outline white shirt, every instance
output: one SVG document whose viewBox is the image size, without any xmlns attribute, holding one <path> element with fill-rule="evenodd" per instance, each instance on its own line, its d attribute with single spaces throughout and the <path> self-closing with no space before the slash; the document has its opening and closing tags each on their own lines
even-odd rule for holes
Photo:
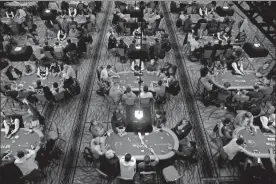
<svg viewBox="0 0 276 184">
<path fill-rule="evenodd" d="M 231 160 L 236 156 L 236 154 L 242 150 L 242 147 L 240 146 L 236 143 L 237 139 L 238 138 L 235 138 L 231 140 L 227 145 L 223 147 L 224 150 L 227 154 L 228 155 L 228 159 Z"/>
<path fill-rule="evenodd" d="M 17 167 L 21 170 L 24 176 L 30 173 L 35 169 L 38 169 L 39 168 L 37 162 L 35 161 L 36 153 L 35 151 L 29 150 L 29 154 L 26 155 L 22 158 L 14 160 L 16 161 L 14 162 Z"/>
<path fill-rule="evenodd" d="M 131 180 L 134 176 L 136 172 L 136 160 L 133 156 L 129 162 L 127 162 L 125 161 L 125 157 L 122 157 L 120 160 L 120 166 L 121 176 L 124 178 L 131 178 Z"/>
<path fill-rule="evenodd" d="M 148 92 L 144 93 L 146 92 L 141 92 L 140 94 L 140 98 L 153 98 L 153 96 L 151 92 Z"/>
<path fill-rule="evenodd" d="M 133 61 L 131 66 L 131 70 L 136 70 L 133 68 L 137 65 L 138 65 L 139 67 L 140 63 L 137 64 L 136 62 L 137 61 Z M 142 60 L 141 62 L 141 71 L 145 70 L 144 69 L 144 64 Z"/>
<path fill-rule="evenodd" d="M 43 49 L 43 48 L 37 45 L 32 45 L 33 53 L 35 55 L 36 59 L 40 60 L 41 59 L 44 57 L 44 54 L 41 54 L 41 53 Z"/>
<path fill-rule="evenodd" d="M 109 79 L 108 78 L 108 72 L 106 68 L 105 68 L 101 71 L 100 75 L 100 79 L 105 80 Z"/>
</svg>

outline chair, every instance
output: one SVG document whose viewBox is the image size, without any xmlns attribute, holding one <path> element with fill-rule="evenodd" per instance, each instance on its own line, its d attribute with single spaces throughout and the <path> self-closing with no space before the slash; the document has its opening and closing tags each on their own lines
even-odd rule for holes
<svg viewBox="0 0 276 184">
<path fill-rule="evenodd" d="M 108 176 L 104 173 L 98 169 L 96 168 L 97 173 L 100 175 L 100 180 L 101 178 L 100 184 L 101 184 L 108 183 L 106 184 L 110 183 L 110 180 Z"/>
<path fill-rule="evenodd" d="M 218 27 L 218 32 L 224 30 L 227 26 L 228 25 L 224 23 L 220 23 Z"/>
<path fill-rule="evenodd" d="M 125 55 L 125 49 L 123 48 L 117 48 L 117 52 L 120 57 L 124 57 Z"/>
<path fill-rule="evenodd" d="M 140 103 L 141 101 L 141 105 L 148 106 L 150 106 L 151 98 L 141 98 L 140 101 L 141 99 Z"/>
<path fill-rule="evenodd" d="M 132 178 L 125 178 L 121 176 L 118 176 L 117 179 L 117 183 L 120 183 L 120 181 L 124 181 L 128 183 L 131 182 L 131 183 L 135 180 Z"/>
<path fill-rule="evenodd" d="M 184 175 L 185 174 L 181 175 L 180 175 L 176 168 L 174 166 L 170 166 L 163 169 L 163 176 L 167 183 L 170 183 L 175 182 L 181 179 Z"/>
<path fill-rule="evenodd" d="M 226 51 L 225 49 L 224 58 L 229 58 L 232 54 L 234 51 L 234 49 L 227 49 Z"/>
<path fill-rule="evenodd" d="M 126 99 L 125 101 L 125 105 L 128 106 L 133 106 L 135 103 L 135 99 Z"/>
<path fill-rule="evenodd" d="M 20 180 L 22 182 L 26 182 L 26 181 L 31 184 L 35 184 L 44 179 L 45 178 L 47 177 L 39 170 L 37 169 L 32 170 L 34 171 L 30 171 L 32 172 L 26 175 L 21 177 Z"/>
<path fill-rule="evenodd" d="M 55 95 L 54 96 L 56 101 L 59 102 L 64 100 L 65 98 L 65 91 L 62 91 L 60 92 Z"/>
<path fill-rule="evenodd" d="M 216 50 L 215 57 L 214 56 L 215 59 L 221 56 L 225 51 L 226 50 Z"/>
<path fill-rule="evenodd" d="M 83 151 L 83 156 L 86 161 L 87 162 L 91 164 L 94 163 L 94 159 L 91 149 L 89 147 L 85 147 Z"/>
<path fill-rule="evenodd" d="M 53 60 L 54 59 L 52 53 L 49 51 L 45 51 L 44 54 L 47 59 Z"/>
<path fill-rule="evenodd" d="M 55 122 L 53 122 L 52 125 L 51 129 L 48 133 L 47 135 L 48 139 L 51 139 L 55 141 L 59 141 L 59 140 L 65 143 L 67 142 L 65 140 L 61 138 L 61 134 L 58 127 L 57 126 Z"/>
<path fill-rule="evenodd" d="M 207 59 L 208 60 L 209 58 L 210 60 L 213 52 L 213 50 L 204 50 L 203 55 L 203 59 Z"/>
<path fill-rule="evenodd" d="M 143 171 L 138 174 L 140 174 L 140 178 L 142 179 L 147 177 L 148 179 L 148 176 L 152 176 L 152 180 L 154 180 L 151 182 L 156 183 L 156 175 L 157 175 L 156 171 L 146 171 L 148 172 Z"/>
</svg>

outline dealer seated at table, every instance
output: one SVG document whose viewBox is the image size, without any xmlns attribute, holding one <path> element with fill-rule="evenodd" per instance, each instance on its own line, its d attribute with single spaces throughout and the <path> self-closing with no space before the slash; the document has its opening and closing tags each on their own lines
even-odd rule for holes
<svg viewBox="0 0 276 184">
<path fill-rule="evenodd" d="M 135 59 L 132 63 L 131 68 L 132 71 L 140 71 L 140 60 L 139 59 Z M 141 61 L 141 70 L 142 72 L 145 68 L 144 67 L 144 63 L 145 62 Z"/>
<path fill-rule="evenodd" d="M 109 147 L 110 146 L 105 146 L 105 137 L 97 137 L 93 139 L 92 138 L 91 145 L 91 149 L 94 159 L 99 159 L 100 157 L 101 156 L 105 154 L 105 153 Z"/>
<path fill-rule="evenodd" d="M 159 162 L 159 159 L 155 152 L 152 148 L 149 148 L 151 152 L 154 156 L 154 160 L 152 161 L 151 162 L 150 155 L 145 155 L 144 157 L 144 161 L 138 164 L 138 168 L 139 172 L 146 172 L 155 171 L 157 166 Z"/>
<path fill-rule="evenodd" d="M 156 128 L 161 128 L 165 126 L 166 122 L 167 122 L 166 113 L 165 111 L 157 111 L 156 114 L 154 121 L 154 126 L 158 127 Z"/>
<path fill-rule="evenodd" d="M 252 113 L 245 111 L 238 113 L 234 120 L 234 124 L 235 128 L 241 127 L 245 127 L 248 126 L 252 128 L 257 134 L 257 127 L 253 125 L 254 115 L 253 117 Z"/>
<path fill-rule="evenodd" d="M 21 115 L 15 115 L 17 114 L 11 115 L 7 115 L 3 112 L 1 112 L 1 118 L 4 118 L 3 123 L 5 134 L 8 139 L 10 138 L 19 131 L 20 128 L 24 128 L 24 126 L 23 119 Z"/>
<path fill-rule="evenodd" d="M 265 116 L 261 116 L 260 119 L 261 122 L 260 127 L 262 130 L 268 131 L 273 133 L 274 135 L 276 132 L 276 120 L 275 116 L 276 116 L 274 112 L 273 114 L 272 114 Z"/>
<path fill-rule="evenodd" d="M 172 64 L 168 62 L 167 62 L 163 65 L 162 69 L 161 67 L 160 69 L 157 73 L 156 75 L 159 76 L 159 75 L 162 76 L 160 75 L 164 76 L 168 76 L 173 75 L 175 74 L 173 68 L 173 64 Z"/>
<path fill-rule="evenodd" d="M 112 128 L 113 132 L 119 135 L 120 136 L 126 135 L 125 134 L 125 129 L 127 122 L 126 124 L 126 119 L 122 113 L 121 112 L 117 112 L 115 111 L 114 110 L 113 115 L 111 119 Z"/>
<path fill-rule="evenodd" d="M 157 60 L 159 59 L 151 59 L 149 64 L 148 64 L 146 68 L 147 74 L 153 74 L 157 73 L 159 65 L 158 66 Z"/>
</svg>

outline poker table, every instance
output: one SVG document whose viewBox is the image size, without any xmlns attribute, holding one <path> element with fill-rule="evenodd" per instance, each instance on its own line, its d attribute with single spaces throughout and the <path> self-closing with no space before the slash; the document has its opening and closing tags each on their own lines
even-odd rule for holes
<svg viewBox="0 0 276 184">
<path fill-rule="evenodd" d="M 134 72 L 132 71 L 123 71 L 125 72 L 120 72 L 117 74 L 121 77 L 119 78 L 113 78 L 113 81 L 118 81 L 120 84 L 121 85 L 126 87 L 129 86 L 131 87 L 132 91 L 139 91 L 139 86 L 138 82 L 139 80 L 139 76 L 134 76 Z M 150 89 L 152 83 L 156 83 L 161 79 L 155 75 L 149 75 L 145 72 L 143 72 L 143 76 L 141 76 L 143 82 L 141 86 L 142 89 L 144 85 L 147 85 Z"/>
<path fill-rule="evenodd" d="M 253 89 L 253 86 L 257 84 L 259 81 L 255 74 L 255 71 L 245 71 L 245 76 L 235 75 L 232 74 L 232 71 L 224 71 L 226 72 L 222 72 L 218 73 L 215 77 L 215 80 L 221 85 L 223 85 L 225 82 L 229 82 L 231 86 L 227 89 L 232 90 L 234 90 L 239 89 L 237 90 Z"/>
<path fill-rule="evenodd" d="M 123 39 L 126 44 L 129 45 L 131 44 L 134 39 L 134 36 L 121 36 L 123 37 L 118 37 L 117 40 Z M 148 36 L 145 38 L 147 38 L 146 42 L 148 43 L 151 45 L 155 43 L 155 38 L 157 37 L 152 36 Z M 136 39 L 136 44 L 139 43 L 140 43 L 140 39 Z M 145 42 L 143 39 L 142 43 L 143 43 Z"/>
<path fill-rule="evenodd" d="M 275 143 L 276 139 L 276 135 L 271 133 L 262 133 L 260 129 L 257 129 L 257 133 L 256 133 L 253 135 L 250 130 L 244 127 L 239 127 L 241 128 L 237 128 L 233 133 L 233 136 L 234 138 L 241 137 L 245 140 L 245 144 L 244 144 L 241 146 L 245 148 L 245 152 L 244 153 L 249 156 L 257 158 L 269 158 L 269 149 L 272 148 L 274 149 L 274 154 L 276 151 Z"/>
<path fill-rule="evenodd" d="M 27 89 L 30 87 L 28 86 L 36 87 L 36 81 L 39 80 L 41 81 L 42 85 L 47 86 L 50 88 L 51 88 L 51 87 L 54 82 L 61 83 L 61 79 L 60 77 L 56 77 L 48 75 L 47 79 L 43 80 L 36 76 L 38 75 L 35 74 L 33 75 L 27 76 L 23 76 L 16 81 L 14 82 L 16 82 L 16 86 L 20 85 L 21 84 L 23 85 L 23 89 Z"/>
<path fill-rule="evenodd" d="M 74 22 L 75 20 L 78 24 L 82 24 L 86 22 L 86 17 L 91 15 L 84 15 L 86 16 L 78 15 L 75 17 L 74 18 Z M 63 18 L 60 16 L 57 17 L 58 21 L 60 21 L 61 24 L 63 22 Z M 67 21 L 71 21 L 71 17 L 67 15 L 65 16 L 67 20 Z"/>
<path fill-rule="evenodd" d="M 143 145 L 142 146 L 141 141 L 139 138 L 138 134 L 130 132 L 128 132 L 126 136 L 121 137 L 116 134 L 112 131 L 109 136 L 106 138 L 105 143 L 111 147 L 109 148 L 115 151 L 117 156 L 120 157 L 124 156 L 126 153 L 130 153 L 133 156 L 139 161 L 143 160 L 145 155 L 150 155 L 151 159 L 154 159 L 154 156 L 150 154 L 150 150 Z M 173 149 L 178 150 L 179 144 L 178 138 L 176 136 L 171 130 L 167 128 L 163 128 L 163 132 L 157 132 L 145 133 L 143 140 L 147 147 L 152 147 L 159 159 L 162 160 L 168 159 L 174 156 L 174 152 L 168 149 L 170 148 L 167 147 L 172 147 Z"/>
<path fill-rule="evenodd" d="M 32 129 L 35 131 L 33 133 L 27 134 L 26 134 L 28 130 L 29 129 L 21 128 L 18 132 L 9 139 L 5 138 L 5 134 L 3 130 L 1 130 L 1 153 L 3 153 L 8 150 L 12 151 L 12 153 L 16 153 L 18 151 L 24 151 L 27 149 L 31 149 L 31 145 L 35 147 L 38 145 L 40 141 L 44 136 L 42 132 L 36 129 Z"/>
<path fill-rule="evenodd" d="M 73 43 L 77 44 L 78 40 L 77 38 L 67 37 L 65 40 L 61 41 L 58 40 L 57 37 L 52 39 L 46 39 L 48 40 L 44 39 L 40 39 L 39 41 L 41 46 L 43 47 L 46 40 L 50 46 L 55 46 L 55 43 L 58 42 L 59 42 L 60 45 L 64 47 L 67 45 L 67 40 L 70 39 L 72 43 Z"/>
<path fill-rule="evenodd" d="M 29 1 L 21 2 L 15 1 L 11 1 L 13 2 L 6 2 L 5 1 L 4 6 L 9 7 L 17 8 L 20 7 L 29 7 L 36 6 L 37 4 L 37 2 Z"/>
</svg>

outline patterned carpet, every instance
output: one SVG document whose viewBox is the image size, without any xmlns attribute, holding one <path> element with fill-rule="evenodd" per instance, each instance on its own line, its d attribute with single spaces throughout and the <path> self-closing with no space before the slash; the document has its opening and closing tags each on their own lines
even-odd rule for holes
<svg viewBox="0 0 276 184">
<path fill-rule="evenodd" d="M 64 153 L 57 164 L 52 164 L 44 169 L 48 177 L 40 183 L 43 184 L 98 184 L 102 182 L 96 170 L 94 165 L 86 162 L 83 157 L 82 152 L 86 146 L 90 147 L 90 143 L 92 138 L 91 134 L 88 130 L 91 120 L 96 120 L 106 122 L 110 121 L 113 106 L 109 105 L 103 98 L 96 94 L 98 87 L 95 81 L 95 69 L 101 66 L 112 65 L 116 68 L 122 68 L 126 70 L 130 69 L 130 64 L 118 64 L 118 59 L 110 55 L 107 50 L 107 31 L 111 28 L 112 12 L 115 10 L 114 3 L 105 1 L 103 4 L 103 11 L 99 14 L 97 21 L 99 32 L 92 35 L 94 40 L 91 52 L 87 54 L 87 57 L 81 60 L 77 67 L 78 71 L 78 79 L 82 87 L 81 94 L 69 101 L 55 106 L 45 105 L 39 105 L 39 109 L 47 118 L 48 127 L 52 127 L 57 126 L 61 133 L 61 137 L 66 141 L 58 143 Z M 213 106 L 205 107 L 200 101 L 196 100 L 197 81 L 199 77 L 199 72 L 200 64 L 190 62 L 185 54 L 185 50 L 182 46 L 184 36 L 177 32 L 175 24 L 176 19 L 176 15 L 169 12 L 170 2 L 162 2 L 160 8 L 164 15 L 165 23 L 165 28 L 168 32 L 172 45 L 172 50 L 167 54 L 163 61 L 168 61 L 178 66 L 177 78 L 180 80 L 182 92 L 176 96 L 172 96 L 166 104 L 164 108 L 167 113 L 167 127 L 171 128 L 181 119 L 184 117 L 192 122 L 194 129 L 187 139 L 196 141 L 198 146 L 197 164 L 189 164 L 176 161 L 175 165 L 180 172 L 185 174 L 181 183 L 190 184 L 207 184 L 225 183 L 232 184 L 236 183 L 239 175 L 237 168 L 230 166 L 221 169 L 217 168 L 215 155 L 217 151 L 216 147 L 210 140 L 210 133 L 216 122 L 226 115 L 232 115 L 231 113 Z M 13 108 L 11 103 L 1 96 L 1 108 L 11 110 L 21 113 L 25 112 L 18 109 L 17 105 Z M 266 38 L 251 24 L 253 34 L 248 37 L 249 41 L 253 41 L 256 34 L 261 40 Z M 248 60 L 252 64 L 247 66 L 259 67 L 265 60 L 272 58 L 269 56 L 260 60 Z M 39 26 L 39 34 L 44 37 L 45 31 L 45 27 L 39 18 L 35 21 Z M 240 21 L 242 13 L 235 9 L 239 14 L 235 14 L 236 22 Z M 160 176 L 155 183 L 165 183 Z M 20 43 L 25 43 L 25 37 L 19 37 Z M 143 183 L 137 178 L 136 183 Z M 236 27 L 233 34 L 237 33 Z M 109 122 L 105 125 L 110 127 Z M 16 64 L 20 68 L 21 64 Z M 264 44 L 270 44 L 265 41 Z"/>
</svg>

